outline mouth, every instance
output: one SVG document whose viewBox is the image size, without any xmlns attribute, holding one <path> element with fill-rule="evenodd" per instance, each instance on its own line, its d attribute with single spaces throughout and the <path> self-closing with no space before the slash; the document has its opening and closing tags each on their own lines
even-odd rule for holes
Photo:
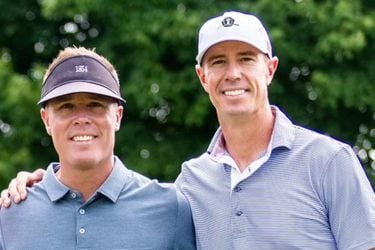
<svg viewBox="0 0 375 250">
<path fill-rule="evenodd" d="M 239 96 L 244 94 L 249 91 L 246 89 L 236 89 L 234 90 L 228 90 L 222 91 L 222 95 L 223 94 L 226 96 Z"/>
<path fill-rule="evenodd" d="M 72 141 L 77 142 L 87 142 L 92 141 L 95 137 L 96 136 L 88 135 L 76 135 L 78 136 L 73 136 L 71 139 Z"/>
</svg>

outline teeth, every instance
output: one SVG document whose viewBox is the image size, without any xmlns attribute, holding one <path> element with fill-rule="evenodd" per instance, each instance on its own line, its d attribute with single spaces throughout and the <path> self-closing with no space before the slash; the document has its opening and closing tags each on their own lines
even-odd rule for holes
<svg viewBox="0 0 375 250">
<path fill-rule="evenodd" d="M 84 135 L 82 136 L 75 136 L 73 137 L 73 141 L 89 141 L 93 139 L 93 136 Z"/>
<path fill-rule="evenodd" d="M 240 95 L 245 93 L 245 90 L 242 89 L 240 90 L 224 91 L 224 94 L 228 96 L 235 96 Z"/>
</svg>

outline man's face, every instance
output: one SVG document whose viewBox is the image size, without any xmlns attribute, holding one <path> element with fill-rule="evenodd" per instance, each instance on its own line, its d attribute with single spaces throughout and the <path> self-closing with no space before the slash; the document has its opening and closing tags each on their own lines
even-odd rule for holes
<svg viewBox="0 0 375 250">
<path fill-rule="evenodd" d="M 208 49 L 202 61 L 202 66 L 197 66 L 196 71 L 203 87 L 208 94 L 212 103 L 215 107 L 220 119 L 231 118 L 235 116 L 253 114 L 263 110 L 269 103 L 267 86 L 271 81 L 276 70 L 278 62 L 277 57 L 270 59 L 254 47 L 246 43 L 235 41 L 225 41 L 217 44 Z"/>
<path fill-rule="evenodd" d="M 113 161 L 113 152 L 115 141 L 115 133 L 119 128 L 122 116 L 123 107 L 118 105 L 114 99 L 99 95 L 84 93 L 76 93 L 55 98 L 47 102 L 46 107 L 41 109 L 41 115 L 47 131 L 51 136 L 62 166 L 66 165 L 71 167 L 88 168 L 98 166 L 107 161 Z"/>
</svg>

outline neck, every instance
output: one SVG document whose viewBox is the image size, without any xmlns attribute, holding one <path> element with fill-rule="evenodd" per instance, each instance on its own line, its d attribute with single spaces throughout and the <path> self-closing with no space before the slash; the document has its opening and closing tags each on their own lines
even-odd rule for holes
<svg viewBox="0 0 375 250">
<path fill-rule="evenodd" d="M 84 166 L 72 166 L 64 162 L 60 162 L 60 168 L 56 175 L 59 180 L 67 186 L 72 189 L 76 190 L 81 193 L 82 196 L 85 202 L 91 197 L 104 182 L 110 174 L 114 165 L 113 158 L 112 156 L 111 161 L 107 161 L 99 164 L 94 165 L 96 166 L 91 165 L 90 167 Z"/>
<path fill-rule="evenodd" d="M 259 155 L 267 149 L 271 139 L 275 119 L 270 106 L 261 111 L 244 117 L 233 118 L 224 120 L 219 119 L 225 141 L 226 149 L 234 160 L 242 173 L 250 163 L 257 159 Z"/>
</svg>

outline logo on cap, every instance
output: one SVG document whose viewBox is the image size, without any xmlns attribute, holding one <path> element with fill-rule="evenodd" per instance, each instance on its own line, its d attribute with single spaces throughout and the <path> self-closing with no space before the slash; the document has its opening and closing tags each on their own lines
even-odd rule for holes
<svg viewBox="0 0 375 250">
<path fill-rule="evenodd" d="M 78 73 L 88 72 L 88 70 L 87 65 L 75 65 L 75 72 Z"/>
<path fill-rule="evenodd" d="M 234 19 L 230 17 L 227 17 L 223 19 L 222 22 L 221 22 L 224 27 L 229 27 L 235 25 L 234 21 L 235 23 L 235 20 Z"/>
</svg>

